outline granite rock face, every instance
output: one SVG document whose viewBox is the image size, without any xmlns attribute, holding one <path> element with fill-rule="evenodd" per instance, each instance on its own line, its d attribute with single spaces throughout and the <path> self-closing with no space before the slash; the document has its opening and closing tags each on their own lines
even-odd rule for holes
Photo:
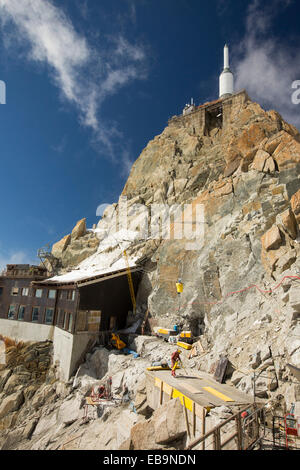
<svg viewBox="0 0 300 470">
<path fill-rule="evenodd" d="M 52 254 L 56 259 L 55 269 L 59 272 L 64 272 L 65 270 L 69 270 L 77 265 L 84 260 L 92 255 L 97 251 L 99 244 L 99 238 L 91 231 L 87 231 L 85 217 L 76 223 L 71 233 L 67 235 L 57 242 L 52 247 Z M 50 266 L 48 266 L 48 267 L 51 272 Z"/>
<path fill-rule="evenodd" d="M 206 345 L 204 356 L 197 359 L 197 367 L 208 372 L 212 370 L 220 355 L 227 355 L 235 371 L 232 380 L 239 389 L 252 394 L 252 374 L 263 370 L 256 388 L 259 397 L 271 397 L 277 393 L 292 397 L 287 362 L 300 367 L 300 319 L 299 314 L 300 296 L 297 292 L 296 283 L 299 275 L 300 171 L 300 134 L 295 127 L 285 122 L 276 111 L 266 111 L 242 93 L 223 104 L 223 126 L 219 125 L 209 114 L 205 126 L 201 107 L 189 115 L 173 117 L 162 133 L 151 140 L 134 164 L 118 202 L 108 207 L 92 236 L 94 248 L 89 247 L 89 233 L 71 241 L 64 251 L 61 258 L 64 269 L 69 269 L 82 256 L 86 265 L 89 261 L 88 249 L 108 250 L 107 241 L 109 234 L 123 229 L 140 234 L 127 247 L 127 256 L 141 260 L 143 273 L 137 297 L 138 306 L 148 308 L 151 328 L 178 325 L 184 329 L 190 329 Z M 196 228 L 194 216 L 199 207 L 203 216 L 199 242 L 196 247 L 187 230 L 180 235 L 180 225 Z M 175 288 L 179 277 L 183 283 L 183 292 L 179 296 Z M 155 210 L 158 205 L 166 207 L 171 212 L 159 213 Z M 270 356 L 266 360 L 263 351 L 267 346 Z M 122 218 L 125 200 L 127 220 Z M 123 379 L 120 375 L 117 382 L 121 384 Z"/>
<path fill-rule="evenodd" d="M 276 357 L 274 374 L 272 368 L 265 372 L 269 378 L 260 384 L 261 396 L 269 395 L 280 386 L 276 376 L 284 373 L 285 362 L 290 362 L 299 366 L 300 345 L 291 340 L 299 329 L 298 313 L 289 303 L 287 294 L 297 276 L 299 251 L 300 135 L 295 127 L 286 123 L 277 112 L 265 110 L 242 94 L 224 113 L 223 127 L 202 128 L 197 110 L 192 115 L 172 118 L 162 133 L 150 141 L 134 164 L 118 203 L 109 207 L 98 225 L 99 231 L 110 233 L 126 197 L 128 210 L 127 229 L 139 231 L 143 240 L 132 244 L 127 251 L 131 255 L 147 261 L 144 265 L 145 270 L 138 294 L 138 302 L 149 306 L 151 326 L 171 327 L 176 324 L 185 329 L 191 329 L 195 336 L 200 336 L 207 345 L 206 357 L 198 364 L 208 372 L 221 354 L 227 355 L 237 369 L 246 368 L 250 377 L 252 373 L 251 357 L 267 345 Z M 169 238 L 162 232 L 149 239 L 150 229 L 158 225 L 159 218 L 151 209 L 159 204 L 172 208 L 179 206 L 187 220 L 192 222 L 185 205 L 190 205 L 194 211 L 201 205 L 204 213 L 204 226 L 203 243 L 199 249 L 188 244 L 188 237 L 174 237 L 178 216 L 175 209 L 171 221 Z M 251 381 L 235 379 L 238 388 L 251 390 Z M 183 294 L 177 295 L 175 283 L 180 276 L 184 285 Z M 297 305 L 297 300 L 293 298 L 293 306 Z"/>
</svg>

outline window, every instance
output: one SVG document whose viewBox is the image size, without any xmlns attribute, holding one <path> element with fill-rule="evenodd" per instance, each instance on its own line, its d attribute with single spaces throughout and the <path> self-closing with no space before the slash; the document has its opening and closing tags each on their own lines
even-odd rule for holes
<svg viewBox="0 0 300 470">
<path fill-rule="evenodd" d="M 65 298 L 64 295 L 64 291 L 62 291 L 64 290 L 60 291 L 59 297 L 60 299 L 64 299 Z"/>
<path fill-rule="evenodd" d="M 48 293 L 48 298 L 51 299 L 55 299 L 56 297 L 56 290 L 49 290 Z"/>
<path fill-rule="evenodd" d="M 41 298 L 42 296 L 43 290 L 41 289 L 36 289 L 35 293 L 35 297 L 37 298 Z"/>
<path fill-rule="evenodd" d="M 27 286 L 26 288 L 22 288 L 21 294 L 23 295 L 21 296 L 29 296 L 29 289 Z"/>
<path fill-rule="evenodd" d="M 3 287 L 0 287 L 0 297 L 2 295 L 3 291 Z"/>
<path fill-rule="evenodd" d="M 39 313 L 40 309 L 39 307 L 33 307 L 32 312 L 32 322 L 38 322 L 39 317 Z"/>
<path fill-rule="evenodd" d="M 48 324 L 52 324 L 53 320 L 54 313 L 54 309 L 50 308 L 47 308 L 46 310 L 45 319 L 45 323 Z"/>
<path fill-rule="evenodd" d="M 24 306 L 20 306 L 19 309 L 18 316 L 18 320 L 24 320 L 25 310 L 26 307 Z"/>
<path fill-rule="evenodd" d="M 14 296 L 18 296 L 19 292 L 19 288 L 17 287 L 13 287 L 11 291 L 11 295 Z"/>
<path fill-rule="evenodd" d="M 75 299 L 75 292 L 76 294 L 75 290 L 68 290 L 67 293 L 67 299 L 70 300 L 74 301 Z"/>
<path fill-rule="evenodd" d="M 61 324 L 62 326 L 63 320 L 64 311 L 61 309 L 59 309 L 57 319 L 56 324 L 60 326 Z"/>
<path fill-rule="evenodd" d="M 72 332 L 73 316 L 71 313 L 69 316 L 69 322 L 68 331 L 71 332 Z"/>
<path fill-rule="evenodd" d="M 68 316 L 69 316 L 67 312 L 65 312 L 64 316 L 64 320 L 63 329 L 65 329 L 65 331 L 68 327 Z"/>
<path fill-rule="evenodd" d="M 17 305 L 10 305 L 8 313 L 8 319 L 13 319 L 15 318 L 15 314 L 17 310 Z"/>
</svg>

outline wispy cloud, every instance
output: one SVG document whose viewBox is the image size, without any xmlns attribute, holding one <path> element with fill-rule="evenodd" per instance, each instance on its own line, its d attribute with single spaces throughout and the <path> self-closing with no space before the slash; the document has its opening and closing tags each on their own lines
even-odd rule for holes
<svg viewBox="0 0 300 470">
<path fill-rule="evenodd" d="M 98 38 L 97 48 L 89 43 L 87 38 L 77 32 L 67 14 L 51 0 L 0 0 L 0 11 L 3 29 L 8 32 L 12 27 L 19 33 L 14 35 L 14 42 L 19 37 L 19 43 L 26 44 L 29 48 L 27 58 L 35 63 L 47 64 L 54 80 L 64 99 L 76 106 L 79 112 L 80 123 L 93 130 L 94 141 L 106 146 L 109 154 L 114 156 L 114 139 L 116 135 L 117 124 L 108 125 L 101 116 L 101 106 L 108 97 L 118 92 L 121 88 L 135 80 L 145 78 L 145 62 L 146 58 L 142 46 L 129 43 L 126 38 L 121 35 L 108 43 L 106 38 Z M 10 39 L 9 44 L 15 47 L 15 43 Z"/>
<path fill-rule="evenodd" d="M 236 90 L 246 88 L 251 98 L 257 101 L 263 106 L 277 110 L 289 122 L 300 128 L 300 119 L 299 106 L 292 103 L 291 97 L 293 92 L 292 85 L 293 81 L 300 79 L 299 63 L 300 59 L 300 47 L 293 48 L 281 39 L 272 35 L 271 29 L 274 18 L 293 3 L 291 0 L 274 0 L 267 2 L 260 0 L 254 0 L 248 7 L 246 22 L 246 31 L 243 41 L 235 49 L 235 62 L 234 66 L 236 79 Z"/>
<path fill-rule="evenodd" d="M 37 260 L 32 260 L 25 252 L 21 251 L 14 251 L 16 252 L 11 252 L 7 254 L 1 253 L 0 251 L 0 273 L 5 269 L 7 264 L 37 264 Z"/>
</svg>

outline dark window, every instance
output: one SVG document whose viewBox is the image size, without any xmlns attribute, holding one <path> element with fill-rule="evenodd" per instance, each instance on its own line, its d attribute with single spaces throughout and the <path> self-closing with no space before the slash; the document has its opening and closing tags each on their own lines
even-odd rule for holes
<svg viewBox="0 0 300 470">
<path fill-rule="evenodd" d="M 60 326 L 61 324 L 62 326 L 63 320 L 64 311 L 61 309 L 59 309 L 57 319 L 56 324 Z"/>
<path fill-rule="evenodd" d="M 19 288 L 15 287 L 13 287 L 11 291 L 11 295 L 14 296 L 18 296 L 19 292 Z"/>
<path fill-rule="evenodd" d="M 48 298 L 51 299 L 55 299 L 56 295 L 56 290 L 49 290 L 48 293 Z"/>
<path fill-rule="evenodd" d="M 43 290 L 41 289 L 36 289 L 35 293 L 35 297 L 37 298 L 41 298 L 42 296 Z"/>
<path fill-rule="evenodd" d="M 73 319 L 73 315 L 71 313 L 69 316 L 69 320 L 68 331 L 71 332 L 72 332 Z"/>
<path fill-rule="evenodd" d="M 53 320 L 54 313 L 54 309 L 50 308 L 47 308 L 46 310 L 45 319 L 45 323 L 48 324 L 52 324 Z"/>
<path fill-rule="evenodd" d="M 3 291 L 3 287 L 0 287 L 0 297 L 2 295 Z"/>
<path fill-rule="evenodd" d="M 68 318 L 69 316 L 67 312 L 65 312 L 64 317 L 64 322 L 63 327 L 66 331 L 68 328 Z"/>
<path fill-rule="evenodd" d="M 39 311 L 40 311 L 39 307 L 33 307 L 32 312 L 32 322 L 38 322 L 39 316 Z"/>
<path fill-rule="evenodd" d="M 75 290 L 68 290 L 67 293 L 67 299 L 70 300 L 74 301 L 75 299 Z"/>
<path fill-rule="evenodd" d="M 18 316 L 18 320 L 24 320 L 25 310 L 26 307 L 24 306 L 20 306 L 19 309 Z"/>
<path fill-rule="evenodd" d="M 15 316 L 17 309 L 17 305 L 10 305 L 9 308 L 8 315 L 8 319 L 14 319 L 15 317 Z"/>
</svg>

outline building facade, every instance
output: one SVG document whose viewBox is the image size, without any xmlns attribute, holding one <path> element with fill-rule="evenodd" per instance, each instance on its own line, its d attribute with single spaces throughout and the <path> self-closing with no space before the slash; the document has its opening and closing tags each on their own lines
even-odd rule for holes
<svg viewBox="0 0 300 470">
<path fill-rule="evenodd" d="M 40 341 L 49 340 L 53 341 L 54 351 L 53 361 L 59 361 L 62 379 L 68 380 L 78 366 L 78 362 L 91 342 L 98 339 L 100 332 L 120 329 L 126 326 L 128 311 L 132 310 L 132 300 L 128 283 L 128 272 L 126 268 L 81 278 L 80 280 L 56 280 L 47 278 L 47 271 L 41 267 L 25 265 L 8 265 L 6 271 L 0 278 L 0 335 L 24 341 Z M 131 273 L 135 293 L 136 293 L 140 277 L 139 268 L 132 266 Z"/>
</svg>

